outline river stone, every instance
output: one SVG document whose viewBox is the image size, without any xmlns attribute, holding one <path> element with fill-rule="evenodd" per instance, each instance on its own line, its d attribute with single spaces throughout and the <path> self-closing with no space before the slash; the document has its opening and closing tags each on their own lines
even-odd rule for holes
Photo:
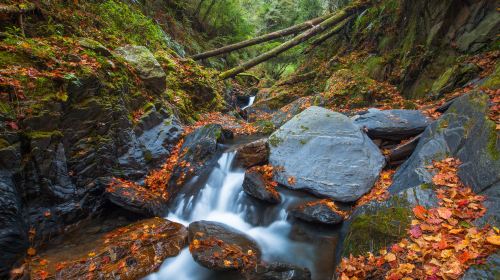
<svg viewBox="0 0 500 280">
<path fill-rule="evenodd" d="M 491 255 L 487 258 L 485 263 L 480 265 L 474 265 L 469 268 L 462 277 L 461 279 L 464 280 L 492 279 L 491 280 L 499 279 L 500 275 L 500 253 L 496 253 Z"/>
<path fill-rule="evenodd" d="M 127 46 L 120 47 L 115 50 L 119 55 L 123 57 L 126 61 L 132 65 L 137 72 L 139 76 L 144 82 L 145 86 L 155 93 L 159 94 L 163 93 L 166 89 L 166 75 L 163 69 L 152 53 L 145 47 L 143 46 L 125 45 Z"/>
<path fill-rule="evenodd" d="M 290 188 L 306 190 L 316 195 L 327 197 L 337 201 L 350 202 L 355 201 L 370 190 L 373 186 L 385 164 L 385 160 L 377 146 L 346 116 L 323 108 L 312 106 L 290 120 L 269 137 L 270 149 L 270 164 L 276 167 L 275 178 L 277 182 Z"/>
<path fill-rule="evenodd" d="M 438 207 L 438 199 L 431 185 L 422 185 L 404 190 L 397 194 L 393 195 L 387 200 L 382 202 L 372 201 L 356 209 L 348 219 L 342 225 L 340 236 L 342 244 L 340 253 L 342 257 L 347 257 L 351 254 L 356 255 L 364 254 L 367 252 L 378 252 L 379 249 L 383 249 L 395 242 L 399 242 L 406 235 L 411 223 L 414 218 L 412 210 L 416 205 L 421 205 L 427 208 Z"/>
<path fill-rule="evenodd" d="M 341 223 L 343 221 L 343 217 L 336 211 L 329 206 L 326 202 L 326 200 L 318 200 L 318 201 L 302 203 L 288 210 L 288 213 L 294 217 L 307 222 L 318 223 L 329 225 L 333 225 Z"/>
<path fill-rule="evenodd" d="M 480 92 L 473 92 L 456 99 L 447 111 L 424 131 L 415 150 L 409 159 L 398 169 L 393 178 L 393 183 L 389 189 L 390 193 L 396 193 L 406 188 L 410 188 L 421 184 L 432 182 L 433 174 L 426 167 L 434 160 L 441 160 L 447 157 L 457 157 L 462 163 L 458 170 L 458 174 L 462 181 L 477 193 L 483 192 L 500 180 L 500 149 L 499 132 L 496 128 L 496 124 L 488 118 L 488 96 Z"/>
<path fill-rule="evenodd" d="M 419 111 L 417 110 L 380 110 L 372 108 L 365 113 L 353 117 L 354 124 L 365 130 L 370 138 L 375 139 L 400 140 L 406 139 L 419 134 L 424 131 L 426 127 L 430 124 L 430 120 Z"/>
<path fill-rule="evenodd" d="M 318 106 L 322 106 L 325 104 L 325 100 L 322 95 L 318 94 L 318 95 L 302 97 L 286 105 L 273 114 L 271 121 L 275 127 L 279 127 L 288 121 L 293 117 L 298 114 L 312 105 Z"/>
<path fill-rule="evenodd" d="M 192 255 L 195 261 L 206 268 L 217 271 L 244 270 L 254 268 L 260 260 L 261 255 L 261 251 L 255 240 L 240 231 L 222 223 L 209 221 L 198 221 L 190 224 L 188 228 L 190 249 Z"/>
<path fill-rule="evenodd" d="M 311 280 L 311 272 L 307 268 L 285 263 L 274 262 L 269 264 L 263 263 L 265 264 L 258 265 L 256 269 L 250 271 L 245 274 L 245 279 L 250 280 Z"/>
<path fill-rule="evenodd" d="M 259 172 L 249 170 L 246 171 L 243 183 L 243 191 L 248 195 L 260 200 L 274 204 L 277 204 L 281 202 L 281 195 L 277 191 L 273 189 L 269 189 L 266 187 L 266 183 L 262 176 Z"/>
<path fill-rule="evenodd" d="M 140 214 L 147 217 L 165 216 L 167 209 L 167 199 L 160 194 L 157 194 L 141 186 L 133 184 L 125 184 L 119 181 L 115 180 L 111 185 L 106 188 L 106 195 L 110 202 L 129 211 Z"/>
<path fill-rule="evenodd" d="M 243 145 L 237 149 L 236 159 L 243 167 L 248 168 L 253 166 L 266 164 L 268 162 L 269 152 L 269 147 L 267 139 L 262 139 Z"/>
<path fill-rule="evenodd" d="M 46 278 L 41 278 L 35 267 L 31 272 L 31 280 L 48 279 L 121 279 L 125 280 L 140 279 L 152 273 L 158 269 L 166 258 L 176 256 L 186 244 L 187 236 L 187 230 L 183 225 L 161 218 L 153 218 L 134 223 L 128 226 L 113 230 L 89 245 L 91 249 L 89 252 L 75 252 L 62 263 L 58 264 L 51 261 L 52 256 L 47 254 L 48 265 L 63 268 L 43 268 L 50 273 L 55 273 L 55 275 L 50 275 Z M 61 257 L 53 256 L 59 262 Z"/>
</svg>

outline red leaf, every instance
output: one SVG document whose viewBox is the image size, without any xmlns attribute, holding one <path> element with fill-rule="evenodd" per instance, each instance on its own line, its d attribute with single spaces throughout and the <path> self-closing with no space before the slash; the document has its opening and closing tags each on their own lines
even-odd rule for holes
<svg viewBox="0 0 500 280">
<path fill-rule="evenodd" d="M 17 123 L 10 121 L 12 122 L 7 122 L 7 126 L 11 128 L 13 130 L 19 130 L 19 125 L 18 127 Z"/>
<path fill-rule="evenodd" d="M 410 233 L 413 238 L 418 238 L 422 236 L 422 231 L 419 225 L 417 225 L 413 226 L 410 230 Z"/>
</svg>

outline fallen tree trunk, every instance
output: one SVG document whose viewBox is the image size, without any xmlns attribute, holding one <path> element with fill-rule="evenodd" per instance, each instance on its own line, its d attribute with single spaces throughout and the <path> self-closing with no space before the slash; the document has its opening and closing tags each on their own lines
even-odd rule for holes
<svg viewBox="0 0 500 280">
<path fill-rule="evenodd" d="M 333 28 L 327 32 L 321 35 L 317 38 L 312 41 L 311 44 L 303 53 L 306 54 L 308 53 L 328 39 L 334 35 L 339 33 L 345 26 L 353 17 L 351 15 Z"/>
<path fill-rule="evenodd" d="M 18 5 L 14 5 L 0 4 L 0 14 L 14 15 L 21 14 L 29 12 L 36 10 L 36 8 L 35 4 L 31 3 L 25 3 L 27 4 Z"/>
<path fill-rule="evenodd" d="M 193 60 L 200 60 L 234 51 L 240 49 L 272 40 L 303 31 L 311 28 L 327 19 L 333 15 L 329 14 L 324 16 L 316 18 L 300 24 L 295 25 L 291 27 L 260 36 L 244 41 L 226 46 L 213 50 L 202 53 L 192 56 Z"/>
<path fill-rule="evenodd" d="M 259 64 L 272 58 L 293 47 L 298 45 L 312 37 L 326 30 L 345 19 L 358 10 L 366 6 L 366 2 L 359 2 L 337 12 L 332 16 L 318 25 L 300 34 L 292 39 L 269 51 L 258 56 L 253 59 L 238 66 L 222 73 L 218 76 L 222 79 L 225 79 L 233 77 Z"/>
</svg>

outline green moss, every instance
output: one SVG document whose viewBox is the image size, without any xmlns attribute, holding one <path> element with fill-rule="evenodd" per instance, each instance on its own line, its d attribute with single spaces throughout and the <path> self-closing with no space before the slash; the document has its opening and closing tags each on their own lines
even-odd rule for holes
<svg viewBox="0 0 500 280">
<path fill-rule="evenodd" d="M 487 124 L 489 125 L 489 135 L 487 145 L 487 149 L 488 153 L 490 156 L 494 161 L 498 161 L 500 158 L 500 152 L 498 148 L 497 149 L 498 135 L 496 130 L 496 126 L 494 122 L 487 120 Z"/>
<path fill-rule="evenodd" d="M 405 235 L 410 223 L 412 216 L 411 208 L 407 200 L 396 196 L 387 201 L 388 205 L 383 205 L 375 207 L 368 205 L 364 213 L 354 217 L 345 240 L 343 252 L 343 256 L 364 254 L 367 252 L 376 252 L 387 247 L 393 243 L 398 241 Z"/>
<path fill-rule="evenodd" d="M 0 138 L 0 149 L 3 149 L 11 145 L 10 144 L 7 140 L 6 140 L 2 138 Z"/>
<path fill-rule="evenodd" d="M 439 93 L 449 82 L 453 74 L 456 72 L 457 68 L 458 67 L 454 66 L 448 69 L 436 80 L 432 86 L 432 92 L 437 93 Z"/>
<path fill-rule="evenodd" d="M 275 135 L 271 135 L 268 140 L 270 145 L 274 147 L 276 147 L 281 143 L 283 142 L 283 139 L 280 138 Z"/>
<path fill-rule="evenodd" d="M 484 81 L 483 86 L 489 88 L 493 89 L 497 89 L 500 88 L 500 64 L 497 64 L 496 68 L 493 74 L 492 74 Z"/>
<path fill-rule="evenodd" d="M 145 150 L 143 153 L 144 160 L 147 162 L 151 162 L 153 157 L 152 158 L 152 154 L 150 150 Z"/>
<path fill-rule="evenodd" d="M 267 120 L 258 120 L 255 124 L 259 127 L 259 131 L 262 133 L 266 134 L 270 134 L 275 131 L 276 127 L 275 126 L 271 121 Z"/>
<path fill-rule="evenodd" d="M 55 130 L 53 131 L 36 131 L 28 132 L 27 134 L 28 138 L 32 139 L 36 139 L 49 138 L 56 137 L 58 138 L 63 136 L 63 134 L 61 131 Z"/>
</svg>

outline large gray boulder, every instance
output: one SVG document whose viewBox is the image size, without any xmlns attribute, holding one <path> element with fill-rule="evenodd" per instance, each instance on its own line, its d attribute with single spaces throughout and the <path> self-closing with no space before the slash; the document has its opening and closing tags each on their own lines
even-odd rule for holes
<svg viewBox="0 0 500 280">
<path fill-rule="evenodd" d="M 130 64 L 132 65 L 137 72 L 139 76 L 143 81 L 146 87 L 152 91 L 157 94 L 163 93 L 166 89 L 166 75 L 163 69 L 159 63 L 152 54 L 147 48 L 143 46 L 139 46 L 127 45 L 114 50 Z"/>
<path fill-rule="evenodd" d="M 275 178 L 277 182 L 292 189 L 306 190 L 314 194 L 345 202 L 353 202 L 370 190 L 377 179 L 385 163 L 384 158 L 377 147 L 350 119 L 343 115 L 323 108 L 312 106 L 290 120 L 269 137 L 270 151 L 270 163 L 276 167 Z"/>
<path fill-rule="evenodd" d="M 425 130 L 426 127 L 430 124 L 430 120 L 418 110 L 380 110 L 372 108 L 367 111 L 366 113 L 359 115 L 353 117 L 354 123 L 361 128 L 366 130 L 368 135 L 373 139 L 402 140 L 417 135 Z"/>
</svg>

